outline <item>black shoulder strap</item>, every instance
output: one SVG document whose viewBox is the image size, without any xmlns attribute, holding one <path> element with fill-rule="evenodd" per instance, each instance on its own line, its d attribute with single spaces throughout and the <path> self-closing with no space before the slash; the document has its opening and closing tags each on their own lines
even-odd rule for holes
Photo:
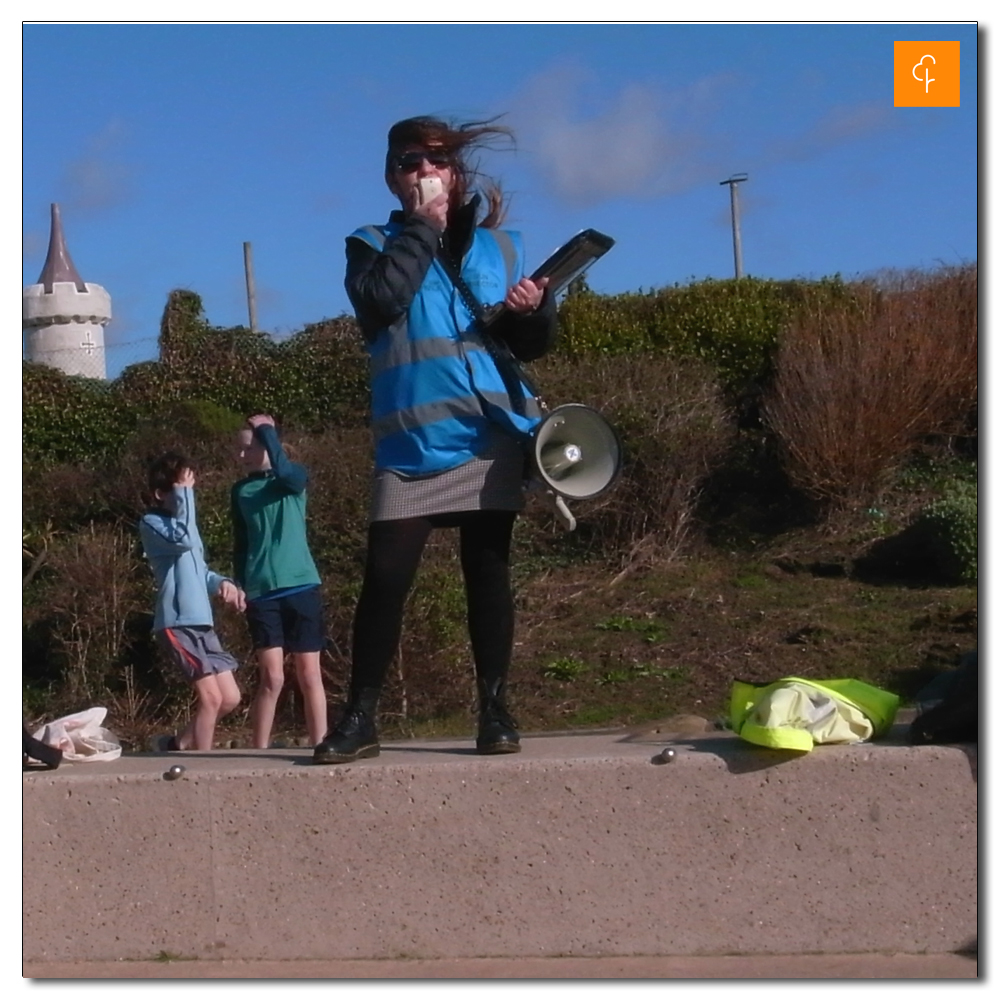
<svg viewBox="0 0 1000 1000">
<path fill-rule="evenodd" d="M 539 398 L 539 393 L 533 382 L 524 371 L 506 344 L 499 341 L 488 333 L 484 308 L 462 276 L 459 269 L 448 255 L 439 246 L 438 259 L 451 280 L 466 306 L 476 319 L 476 329 L 487 351 L 491 356 L 495 363 L 515 412 L 524 417 L 526 411 L 524 395 L 521 389 L 522 383 L 534 397 Z"/>
</svg>

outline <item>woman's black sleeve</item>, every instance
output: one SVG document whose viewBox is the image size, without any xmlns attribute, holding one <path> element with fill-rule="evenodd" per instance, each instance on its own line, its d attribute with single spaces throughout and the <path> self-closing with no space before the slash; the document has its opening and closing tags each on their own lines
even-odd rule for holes
<svg viewBox="0 0 1000 1000">
<path fill-rule="evenodd" d="M 347 266 L 345 287 L 364 335 L 370 341 L 384 328 L 394 322 L 407 311 L 433 261 L 441 234 L 433 225 L 419 218 L 411 218 L 396 236 L 390 238 L 380 252 L 358 237 L 347 237 Z"/>
<path fill-rule="evenodd" d="M 545 290 L 542 301 L 537 309 L 530 313 L 520 314 L 506 309 L 490 328 L 490 332 L 497 338 L 505 342 L 518 360 L 527 362 L 540 358 L 553 347 L 557 333 L 557 308 L 554 296 Z"/>
</svg>

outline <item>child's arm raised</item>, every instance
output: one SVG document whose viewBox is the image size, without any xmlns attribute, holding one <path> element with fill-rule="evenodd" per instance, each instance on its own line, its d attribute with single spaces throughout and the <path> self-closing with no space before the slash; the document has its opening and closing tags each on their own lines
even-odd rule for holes
<svg viewBox="0 0 1000 1000">
<path fill-rule="evenodd" d="M 193 488 L 194 476 L 190 469 L 186 469 L 174 487 L 166 502 L 169 510 L 147 513 L 141 522 L 145 526 L 146 544 L 161 553 L 178 553 L 191 550 L 195 543 L 192 530 L 195 520 L 195 508 Z"/>
<path fill-rule="evenodd" d="M 299 493 L 305 491 L 308 481 L 308 474 L 304 466 L 289 459 L 282 448 L 272 417 L 264 414 L 249 417 L 249 422 L 257 439 L 262 443 L 268 454 L 275 480 L 290 492 Z"/>
</svg>

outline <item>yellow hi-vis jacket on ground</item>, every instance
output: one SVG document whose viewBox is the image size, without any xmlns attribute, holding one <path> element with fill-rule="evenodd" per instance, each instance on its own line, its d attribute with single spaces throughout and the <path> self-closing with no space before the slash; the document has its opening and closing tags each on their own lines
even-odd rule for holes
<svg viewBox="0 0 1000 1000">
<path fill-rule="evenodd" d="M 811 751 L 816 743 L 853 743 L 884 735 L 892 725 L 899 705 L 899 697 L 861 681 L 850 679 L 815 681 L 789 677 L 764 685 L 734 681 L 730 702 L 730 722 L 733 730 L 741 737 L 754 744 L 770 748 Z"/>
</svg>

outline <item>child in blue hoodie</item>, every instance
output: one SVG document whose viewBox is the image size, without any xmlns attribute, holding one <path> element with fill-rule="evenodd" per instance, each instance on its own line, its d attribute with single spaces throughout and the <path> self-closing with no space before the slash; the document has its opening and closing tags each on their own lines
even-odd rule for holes
<svg viewBox="0 0 1000 1000">
<path fill-rule="evenodd" d="M 154 745 L 157 750 L 212 750 L 216 722 L 239 706 L 240 692 L 233 674 L 239 663 L 222 648 L 214 629 L 210 596 L 217 596 L 240 611 L 245 609 L 245 594 L 234 582 L 208 569 L 204 559 L 203 544 L 196 524 L 194 494 L 195 475 L 184 456 L 169 452 L 153 462 L 149 472 L 149 487 L 154 503 L 139 522 L 140 537 L 158 586 L 153 629 L 161 646 L 195 689 L 197 705 L 194 717 L 182 732 Z"/>
</svg>

